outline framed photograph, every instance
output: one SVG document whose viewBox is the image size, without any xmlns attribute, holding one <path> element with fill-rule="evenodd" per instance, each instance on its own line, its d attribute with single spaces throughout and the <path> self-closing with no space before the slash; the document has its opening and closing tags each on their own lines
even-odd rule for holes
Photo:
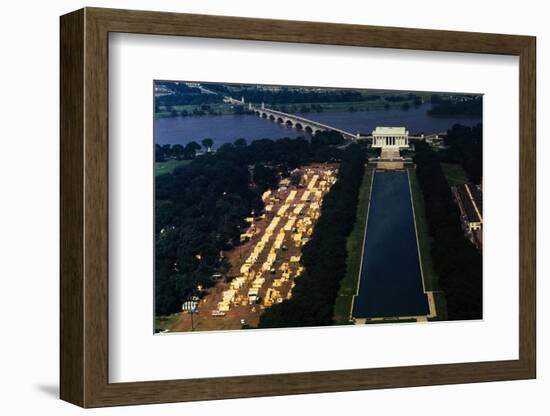
<svg viewBox="0 0 550 416">
<path fill-rule="evenodd" d="M 536 377 L 535 290 L 535 113 L 535 37 L 90 8 L 61 16 L 61 399 L 85 407 L 92 407 L 524 379 Z"/>
</svg>

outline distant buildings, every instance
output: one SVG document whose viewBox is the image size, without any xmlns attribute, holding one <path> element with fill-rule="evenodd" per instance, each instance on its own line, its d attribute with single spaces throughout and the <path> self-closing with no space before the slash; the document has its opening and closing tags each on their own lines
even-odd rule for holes
<svg viewBox="0 0 550 416">
<path fill-rule="evenodd" d="M 462 184 L 451 188 L 455 200 L 459 208 L 463 229 L 466 237 L 481 250 L 482 246 L 482 226 L 483 222 L 482 211 L 482 194 L 481 185 L 466 184 Z"/>
</svg>

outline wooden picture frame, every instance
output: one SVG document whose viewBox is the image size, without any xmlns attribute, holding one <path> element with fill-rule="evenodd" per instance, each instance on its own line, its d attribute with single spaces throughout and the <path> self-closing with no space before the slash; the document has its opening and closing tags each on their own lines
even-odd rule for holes
<svg viewBox="0 0 550 416">
<path fill-rule="evenodd" d="M 327 392 L 536 378 L 535 289 L 536 208 L 535 93 L 535 37 L 523 36 L 335 24 L 91 8 L 84 8 L 61 17 L 61 79 L 60 106 L 61 153 L 60 332 L 60 395 L 62 399 L 83 407 L 92 407 Z M 305 43 L 509 55 L 518 56 L 520 68 L 519 92 L 520 136 L 519 279 L 519 359 L 515 360 L 281 374 L 127 383 L 109 383 L 108 374 L 108 51 L 108 36 L 110 32 Z"/>
</svg>

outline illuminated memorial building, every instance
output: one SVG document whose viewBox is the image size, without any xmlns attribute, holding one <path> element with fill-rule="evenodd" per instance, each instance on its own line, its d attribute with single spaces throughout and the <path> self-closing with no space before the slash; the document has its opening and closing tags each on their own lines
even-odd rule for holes
<svg viewBox="0 0 550 416">
<path fill-rule="evenodd" d="M 403 127 L 377 127 L 372 133 L 372 148 L 394 148 L 397 150 L 401 148 L 409 148 L 409 132 Z"/>
<path fill-rule="evenodd" d="M 376 163 L 376 167 L 380 169 L 401 169 L 412 164 L 412 161 L 409 157 L 401 157 L 400 150 L 405 150 L 409 148 L 409 133 L 405 127 L 377 127 L 372 133 L 372 148 L 378 148 L 382 150 L 380 156 L 375 159 L 369 159 L 369 162 Z"/>
</svg>

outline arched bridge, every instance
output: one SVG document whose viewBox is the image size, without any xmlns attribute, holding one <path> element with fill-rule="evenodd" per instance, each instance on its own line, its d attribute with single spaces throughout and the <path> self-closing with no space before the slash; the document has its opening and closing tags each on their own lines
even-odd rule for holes
<svg viewBox="0 0 550 416">
<path fill-rule="evenodd" d="M 303 117 L 267 108 L 263 105 L 259 108 L 249 105 L 249 109 L 255 112 L 260 117 L 271 120 L 278 123 L 283 124 L 296 129 L 303 130 L 312 134 L 314 134 L 320 131 L 335 131 L 341 133 L 345 139 L 356 140 L 361 137 L 358 133 L 356 134 L 334 127 Z"/>
</svg>

